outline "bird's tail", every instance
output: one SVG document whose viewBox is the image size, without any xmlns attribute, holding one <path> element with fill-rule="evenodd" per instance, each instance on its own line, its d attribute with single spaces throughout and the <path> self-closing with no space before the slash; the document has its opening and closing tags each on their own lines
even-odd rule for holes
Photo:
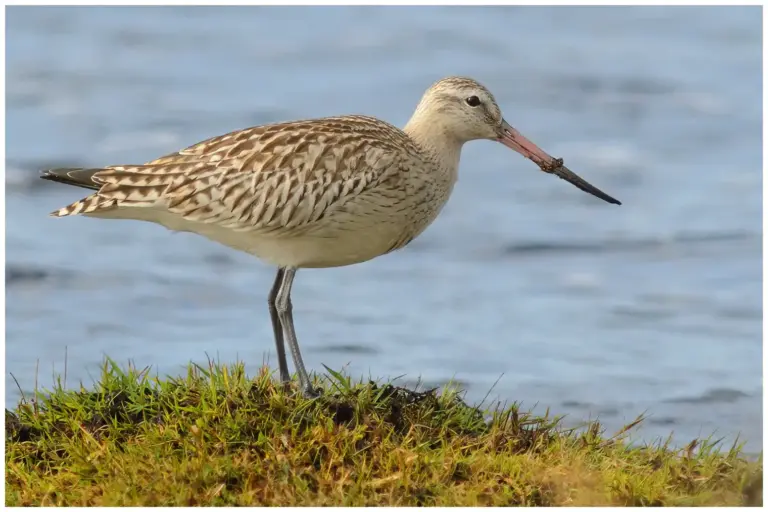
<svg viewBox="0 0 768 512">
<path fill-rule="evenodd" d="M 47 180 L 97 191 L 102 187 L 103 183 L 93 179 L 93 175 L 105 169 L 99 168 L 57 168 L 48 170 L 42 172 L 40 177 Z M 117 200 L 101 197 L 95 193 L 64 207 L 50 213 L 51 216 L 59 217 L 82 214 L 86 214 L 98 211 L 112 209 L 116 204 Z"/>
</svg>

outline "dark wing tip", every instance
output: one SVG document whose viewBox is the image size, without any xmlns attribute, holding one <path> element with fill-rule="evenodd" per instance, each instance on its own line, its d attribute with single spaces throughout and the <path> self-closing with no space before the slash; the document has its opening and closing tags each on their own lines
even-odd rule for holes
<svg viewBox="0 0 768 512">
<path fill-rule="evenodd" d="M 64 184 L 97 190 L 101 186 L 92 180 L 93 175 L 101 170 L 97 168 L 92 169 L 80 168 L 54 168 L 41 171 L 39 177 L 43 179 Z"/>
</svg>

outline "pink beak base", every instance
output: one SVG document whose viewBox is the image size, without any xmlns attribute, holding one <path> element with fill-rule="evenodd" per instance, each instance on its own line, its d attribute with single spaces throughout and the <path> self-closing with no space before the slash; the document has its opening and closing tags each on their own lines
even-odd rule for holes
<svg viewBox="0 0 768 512">
<path fill-rule="evenodd" d="M 555 159 L 525 137 L 505 121 L 502 121 L 502 133 L 497 140 L 504 145 L 518 152 L 538 165 L 542 171 L 555 175 L 567 181 L 578 188 L 599 198 L 609 203 L 620 205 L 623 203 L 590 184 L 563 165 L 562 159 Z"/>
</svg>

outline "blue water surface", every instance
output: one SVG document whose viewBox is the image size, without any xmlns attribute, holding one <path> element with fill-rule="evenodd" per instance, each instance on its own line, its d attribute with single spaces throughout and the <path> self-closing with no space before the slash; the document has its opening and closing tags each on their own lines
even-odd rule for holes
<svg viewBox="0 0 768 512">
<path fill-rule="evenodd" d="M 650 417 L 637 434 L 645 441 L 673 435 L 680 443 L 713 433 L 730 441 L 740 434 L 750 452 L 762 450 L 761 157 L 761 12 L 759 7 L 189 7 L 8 7 L 7 12 L 6 400 L 9 407 L 21 396 L 11 373 L 25 392 L 52 384 L 52 374 L 63 372 L 66 352 L 68 386 L 93 383 L 105 355 L 163 374 L 178 374 L 188 362 L 245 360 L 249 373 L 275 359 L 266 298 L 275 270 L 254 259 L 191 234 L 173 233 L 151 224 L 78 218 L 52 219 L 46 214 L 82 196 L 83 191 L 38 180 L 37 171 L 53 165 L 97 165 L 144 162 L 219 133 L 267 122 L 348 113 L 365 113 L 403 126 L 424 90 L 437 78 L 457 74 L 474 76 L 493 91 L 508 121 L 551 154 L 565 158 L 571 168 L 624 203 L 613 207 L 537 170 L 533 164 L 492 141 L 467 144 L 455 193 L 436 223 L 406 249 L 354 267 L 299 271 L 294 290 L 296 323 L 307 366 L 319 372 L 324 364 L 359 377 L 439 385 L 453 379 L 463 384 L 471 401 L 480 401 L 495 383 L 490 398 L 565 414 L 571 424 L 598 416 L 611 431 L 645 411 Z"/>
</svg>

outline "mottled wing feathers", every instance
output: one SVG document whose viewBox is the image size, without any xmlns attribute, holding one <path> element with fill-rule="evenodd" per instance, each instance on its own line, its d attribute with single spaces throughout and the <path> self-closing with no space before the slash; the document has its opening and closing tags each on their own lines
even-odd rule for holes
<svg viewBox="0 0 768 512">
<path fill-rule="evenodd" d="M 376 119 L 360 116 L 347 116 L 254 127 L 212 138 L 143 165 L 110 167 L 94 172 L 89 179 L 100 186 L 96 193 L 52 214 L 58 216 L 88 213 L 118 207 L 160 207 L 191 221 L 217 224 L 231 229 L 268 231 L 305 226 L 319 220 L 334 208 L 342 207 L 345 199 L 394 178 L 397 166 L 405 153 L 417 151 L 408 137 L 400 130 Z"/>
<path fill-rule="evenodd" d="M 177 163 L 193 161 L 199 161 L 201 157 L 213 157 L 214 160 L 222 158 L 222 153 L 236 145 L 248 140 L 257 139 L 264 134 L 266 128 L 273 125 L 266 125 L 249 128 L 232 132 L 204 140 L 189 147 L 164 156 L 147 163 L 148 164 L 158 164 Z"/>
</svg>

